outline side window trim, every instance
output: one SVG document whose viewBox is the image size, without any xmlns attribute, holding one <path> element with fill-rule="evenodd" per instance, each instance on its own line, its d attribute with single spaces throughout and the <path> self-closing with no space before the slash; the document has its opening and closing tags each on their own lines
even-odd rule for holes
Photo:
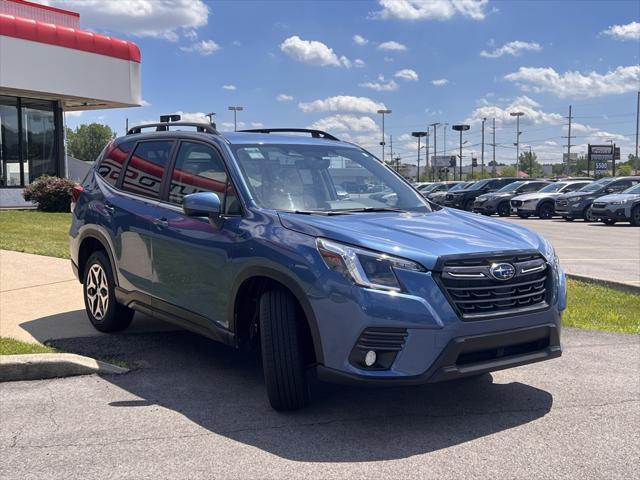
<svg viewBox="0 0 640 480">
<path fill-rule="evenodd" d="M 174 147 L 170 163 L 168 165 L 165 173 L 166 185 L 163 184 L 161 191 L 162 195 L 161 200 L 172 206 L 177 206 L 181 209 L 182 205 L 169 201 L 170 185 L 178 155 L 181 146 L 185 143 L 196 143 L 212 149 L 219 155 L 225 172 L 227 188 L 231 185 L 233 189 L 236 193 L 236 197 L 240 206 L 240 213 L 236 214 L 226 214 L 226 204 L 228 195 L 225 193 L 223 201 L 221 205 L 221 216 L 226 217 L 235 217 L 242 216 L 245 210 L 243 202 L 240 198 L 238 191 L 229 172 L 229 167 L 226 159 L 221 149 L 215 144 L 197 139 L 179 139 Z"/>
<path fill-rule="evenodd" d="M 124 189 L 123 186 L 124 180 L 126 176 L 126 172 L 132 157 L 139 145 L 144 143 L 159 142 L 171 142 L 172 145 L 170 150 L 169 161 L 167 165 L 171 164 L 174 153 L 175 154 L 177 142 L 173 139 L 169 138 L 159 138 L 155 139 L 148 139 L 136 141 L 135 144 L 128 155 L 117 183 L 116 188 L 128 194 L 134 195 L 143 199 L 158 201 L 162 201 L 163 186 L 167 175 L 168 167 L 165 166 L 158 196 L 157 198 L 147 196 Z"/>
</svg>

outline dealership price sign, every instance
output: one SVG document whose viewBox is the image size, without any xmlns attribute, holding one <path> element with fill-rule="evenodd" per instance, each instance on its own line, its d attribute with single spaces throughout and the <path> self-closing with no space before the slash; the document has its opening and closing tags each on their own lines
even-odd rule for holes
<svg viewBox="0 0 640 480">
<path fill-rule="evenodd" d="M 593 165 L 595 176 L 601 176 L 607 174 L 609 170 L 609 162 L 613 162 L 614 158 L 615 149 L 614 145 L 588 145 L 588 152 L 589 164 Z"/>
</svg>

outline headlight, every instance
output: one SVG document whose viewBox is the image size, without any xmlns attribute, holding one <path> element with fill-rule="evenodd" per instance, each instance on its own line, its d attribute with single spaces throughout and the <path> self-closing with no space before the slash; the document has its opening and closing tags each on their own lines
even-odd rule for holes
<svg viewBox="0 0 640 480">
<path fill-rule="evenodd" d="M 557 267 L 559 264 L 559 258 L 556 253 L 554 248 L 550 242 L 543 238 L 543 255 L 546 259 L 548 263 L 554 267 Z"/>
<path fill-rule="evenodd" d="M 414 262 L 385 254 L 358 248 L 324 239 L 317 238 L 317 248 L 328 268 L 339 273 L 352 280 L 358 285 L 370 288 L 391 291 L 402 291 L 401 286 L 394 272 L 396 269 L 425 272 L 425 268 Z"/>
<path fill-rule="evenodd" d="M 609 205 L 624 205 L 630 202 L 631 201 L 627 199 L 625 200 L 620 200 L 608 202 L 611 204 Z"/>
</svg>

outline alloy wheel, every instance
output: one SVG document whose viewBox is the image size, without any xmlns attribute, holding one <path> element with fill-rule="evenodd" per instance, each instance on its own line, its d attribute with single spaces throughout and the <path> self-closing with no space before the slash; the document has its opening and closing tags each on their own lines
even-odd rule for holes
<svg viewBox="0 0 640 480">
<path fill-rule="evenodd" d="M 103 268 L 100 264 L 96 263 L 90 267 L 87 278 L 87 282 L 86 293 L 91 314 L 98 320 L 102 320 L 105 316 L 109 306 L 109 292 L 107 276 Z"/>
</svg>

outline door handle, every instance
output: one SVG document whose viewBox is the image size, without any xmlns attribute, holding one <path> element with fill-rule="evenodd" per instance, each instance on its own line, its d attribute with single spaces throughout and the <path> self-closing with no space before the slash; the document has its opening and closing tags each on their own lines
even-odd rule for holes
<svg viewBox="0 0 640 480">
<path fill-rule="evenodd" d="M 164 218 L 157 218 L 153 220 L 153 224 L 157 227 L 161 229 L 164 228 L 168 228 L 169 226 L 169 222 Z"/>
</svg>

